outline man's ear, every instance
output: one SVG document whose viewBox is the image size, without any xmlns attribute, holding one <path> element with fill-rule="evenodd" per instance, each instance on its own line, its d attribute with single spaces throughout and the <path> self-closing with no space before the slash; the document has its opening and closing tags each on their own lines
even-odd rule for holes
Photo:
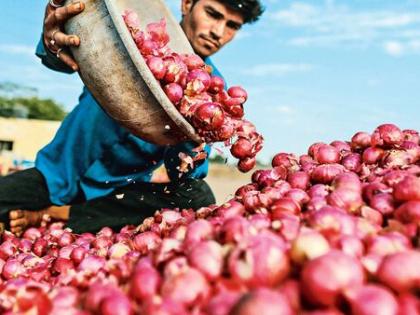
<svg viewBox="0 0 420 315">
<path fill-rule="evenodd" d="M 191 9 L 193 5 L 193 0 L 182 0 L 181 5 L 181 10 L 182 16 L 184 16 L 189 12 L 190 12 Z"/>
</svg>

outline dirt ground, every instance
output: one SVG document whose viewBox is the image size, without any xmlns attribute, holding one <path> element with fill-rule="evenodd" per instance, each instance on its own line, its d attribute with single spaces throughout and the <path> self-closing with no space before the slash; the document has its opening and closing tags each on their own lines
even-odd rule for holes
<svg viewBox="0 0 420 315">
<path fill-rule="evenodd" d="M 213 163 L 210 164 L 209 173 L 206 179 L 207 182 L 213 190 L 216 197 L 217 204 L 221 204 L 230 199 L 238 188 L 243 185 L 251 182 L 251 177 L 253 170 L 248 173 L 244 174 L 238 171 L 234 166 L 230 166 L 223 164 L 217 164 Z"/>
</svg>

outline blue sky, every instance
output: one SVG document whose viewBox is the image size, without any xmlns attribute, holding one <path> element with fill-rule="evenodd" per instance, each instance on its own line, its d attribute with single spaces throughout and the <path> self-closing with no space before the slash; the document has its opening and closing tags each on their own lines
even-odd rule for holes
<svg viewBox="0 0 420 315">
<path fill-rule="evenodd" d="M 420 129 L 420 2 L 416 0 L 293 1 L 277 0 L 265 0 L 266 12 L 258 23 L 242 28 L 236 39 L 212 58 L 230 85 L 242 85 L 249 93 L 249 100 L 246 104 L 246 117 L 253 122 L 266 139 L 261 158 L 267 160 L 277 152 L 304 153 L 311 143 L 318 141 L 348 140 L 357 131 L 371 131 L 380 123 L 391 122 L 403 128 Z M 45 1 L 28 1 L 2 0 L 2 12 L 0 22 L 0 82 L 8 81 L 36 87 L 40 96 L 54 98 L 69 110 L 76 104 L 83 85 L 77 75 L 67 75 L 53 72 L 43 67 L 32 53 L 40 36 Z M 179 0 L 167 0 L 168 5 L 177 16 Z"/>
</svg>

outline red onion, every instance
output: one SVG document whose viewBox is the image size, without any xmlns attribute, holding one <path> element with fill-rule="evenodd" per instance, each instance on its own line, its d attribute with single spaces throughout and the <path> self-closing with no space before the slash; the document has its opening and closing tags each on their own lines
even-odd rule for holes
<svg viewBox="0 0 420 315">
<path fill-rule="evenodd" d="M 360 191 L 355 190 L 351 189 L 342 188 L 338 188 L 331 193 L 327 198 L 328 204 L 335 207 L 339 208 L 344 209 L 349 212 L 352 213 L 358 212 L 360 207 L 363 205 L 363 200 L 362 200 Z"/>
<path fill-rule="evenodd" d="M 254 168 L 256 164 L 256 158 L 254 157 L 248 157 L 244 159 L 241 159 L 238 163 L 238 167 L 239 171 L 246 173 L 247 172 Z"/>
<path fill-rule="evenodd" d="M 250 292 L 244 295 L 231 310 L 230 315 L 253 315 L 257 314 L 272 315 L 290 315 L 295 314 L 289 302 L 286 297 L 282 294 L 278 292 L 270 290 L 266 288 L 261 288 Z"/>
<path fill-rule="evenodd" d="M 240 293 L 229 291 L 225 291 L 217 294 L 212 297 L 205 308 L 206 314 L 219 315 L 229 315 L 232 308 L 237 302 L 241 296 Z"/>
<path fill-rule="evenodd" d="M 33 247 L 32 249 L 35 254 L 40 257 L 44 256 L 46 254 L 48 247 L 48 243 L 45 239 L 41 238 L 39 238 L 34 242 Z"/>
<path fill-rule="evenodd" d="M 315 230 L 311 229 L 302 229 L 297 237 L 293 240 L 292 245 L 290 252 L 290 256 L 293 261 L 298 264 L 301 265 L 307 261 L 326 254 L 330 250 L 330 246 L 326 238 L 320 233 Z"/>
<path fill-rule="evenodd" d="M 372 135 L 371 142 L 372 146 L 384 146 L 384 147 L 396 145 L 400 144 L 403 140 L 403 134 L 401 130 L 396 126 L 392 124 L 384 124 L 379 126 L 378 126 L 375 130 Z"/>
<path fill-rule="evenodd" d="M 70 255 L 71 260 L 78 265 L 83 259 L 87 253 L 87 250 L 84 248 L 80 246 L 79 247 L 75 247 L 72 251 Z"/>
<path fill-rule="evenodd" d="M 308 153 L 311 157 L 315 158 L 316 154 L 317 155 L 319 148 L 327 144 L 323 142 L 315 142 L 317 143 L 313 143 L 308 149 Z"/>
<path fill-rule="evenodd" d="M 290 213 L 284 212 L 282 213 L 277 213 L 276 218 L 272 223 L 272 229 L 277 231 L 284 239 L 290 242 L 296 238 L 298 234 L 301 225 L 301 221 L 299 216 Z"/>
<path fill-rule="evenodd" d="M 84 273 L 88 275 L 97 273 L 100 270 L 105 267 L 106 260 L 102 257 L 92 255 L 88 255 L 81 261 L 77 268 L 78 271 L 82 271 Z"/>
<path fill-rule="evenodd" d="M 365 238 L 366 247 L 368 253 L 377 255 L 384 256 L 407 250 L 411 248 L 410 240 L 402 234 L 397 232 L 394 232 L 381 235 L 370 235 Z"/>
<path fill-rule="evenodd" d="M 323 184 L 315 184 L 309 189 L 308 194 L 311 198 L 315 197 L 316 196 L 325 197 L 329 195 L 329 187 Z"/>
<path fill-rule="evenodd" d="M 162 58 L 154 56 L 149 56 L 146 62 L 148 67 L 151 71 L 156 79 L 159 80 L 163 79 L 165 76 L 166 72 L 166 68 Z"/>
<path fill-rule="evenodd" d="M 117 259 L 122 257 L 132 250 L 131 249 L 128 245 L 127 245 L 123 243 L 117 243 L 119 242 L 115 243 L 109 248 L 108 252 L 108 256 L 113 259 Z"/>
<path fill-rule="evenodd" d="M 152 266 L 143 267 L 137 268 L 133 275 L 132 274 L 130 282 L 131 286 L 131 292 L 130 290 L 132 296 L 140 301 L 145 300 L 151 298 L 157 294 L 159 290 L 160 286 L 162 282 L 162 279 L 158 271 Z"/>
<path fill-rule="evenodd" d="M 298 168 L 298 162 L 297 158 L 294 154 L 286 153 L 279 153 L 275 155 L 272 160 L 272 166 L 274 167 L 279 166 L 283 166 L 287 168 L 295 169 Z"/>
<path fill-rule="evenodd" d="M 420 299 L 413 294 L 409 293 L 404 293 L 399 296 L 398 300 L 399 306 L 399 314 L 403 314 L 418 315 L 420 314 Z"/>
<path fill-rule="evenodd" d="M 375 164 L 379 162 L 379 161 L 382 157 L 384 153 L 384 150 L 378 147 L 368 147 L 363 151 L 362 158 L 363 162 L 367 164 Z"/>
<path fill-rule="evenodd" d="M 12 240 L 7 240 L 0 244 L 0 259 L 6 260 L 10 257 L 14 256 L 17 251 L 17 247 L 13 242 Z"/>
<path fill-rule="evenodd" d="M 420 252 L 416 250 L 408 250 L 406 251 L 400 252 L 386 256 L 383 260 L 378 270 L 377 275 L 380 281 L 394 290 L 398 292 L 403 292 L 412 289 L 420 288 L 420 268 L 417 267 L 420 265 Z"/>
<path fill-rule="evenodd" d="M 336 140 L 332 142 L 331 141 L 330 145 L 336 148 L 341 153 L 339 154 L 344 154 L 348 152 L 351 152 L 351 147 L 349 143 L 344 141 Z"/>
<path fill-rule="evenodd" d="M 182 98 L 184 94 L 183 89 L 178 83 L 169 83 L 162 88 L 169 99 L 173 104 L 178 105 Z"/>
<path fill-rule="evenodd" d="M 339 150 L 333 146 L 325 144 L 326 145 L 320 145 L 314 153 L 314 159 L 318 162 L 322 164 L 326 164 L 337 163 L 339 162 L 341 158 Z"/>
<path fill-rule="evenodd" d="M 188 226 L 184 244 L 187 246 L 191 246 L 192 244 L 197 243 L 201 241 L 213 238 L 214 234 L 213 226 L 206 220 L 202 219 L 198 219 L 190 224 Z"/>
<path fill-rule="evenodd" d="M 209 280 L 217 279 L 221 275 L 223 266 L 223 253 L 221 245 L 215 241 L 211 240 L 201 242 L 194 246 L 188 254 L 188 260 L 193 268 L 194 267 L 204 274 Z"/>
<path fill-rule="evenodd" d="M 97 282 L 90 285 L 85 298 L 84 307 L 88 310 L 95 312 L 100 311 L 100 306 L 106 297 L 114 295 L 121 294 L 118 288 L 110 284 L 104 284 Z"/>
<path fill-rule="evenodd" d="M 205 65 L 205 64 L 201 57 L 195 54 L 188 54 L 186 55 L 185 55 L 183 60 L 187 67 L 189 71 L 195 70 L 196 69 L 200 69 L 204 67 Z"/>
<path fill-rule="evenodd" d="M 391 194 L 385 193 L 378 193 L 371 198 L 369 204 L 371 207 L 379 211 L 380 213 L 384 215 L 388 215 L 393 213 L 395 208 L 394 205 L 394 201 Z"/>
<path fill-rule="evenodd" d="M 324 207 L 313 213 L 308 217 L 309 225 L 322 233 L 327 236 L 332 235 L 338 234 L 345 235 L 354 235 L 356 227 L 354 217 L 346 213 L 342 210 L 332 207 L 328 206 L 324 206 Z"/>
<path fill-rule="evenodd" d="M 398 201 L 402 201 L 419 200 L 420 202 L 420 178 L 417 177 L 413 175 L 411 175 L 404 178 L 398 183 L 394 185 L 393 190 L 393 197 Z"/>
<path fill-rule="evenodd" d="M 383 223 L 383 217 L 382 213 L 374 209 L 367 206 L 362 206 L 360 210 L 360 216 L 366 219 L 370 222 L 377 225 L 381 226 Z"/>
<path fill-rule="evenodd" d="M 202 273 L 197 270 L 193 268 L 187 268 L 187 270 L 175 276 L 164 279 L 161 290 L 161 294 L 163 298 L 169 298 L 174 301 L 189 306 L 205 301 L 208 299 L 210 292 L 210 287 Z"/>
<path fill-rule="evenodd" d="M 252 151 L 253 147 L 252 143 L 247 139 L 245 138 L 238 138 L 231 147 L 230 151 L 233 156 L 239 159 L 244 159 L 248 157 L 252 157 L 253 153 Z"/>
<path fill-rule="evenodd" d="M 240 202 L 233 199 L 231 199 L 223 204 L 219 207 L 215 209 L 215 216 L 218 216 L 226 219 L 229 218 L 239 215 L 243 215 L 245 213 L 245 209 L 244 205 Z"/>
<path fill-rule="evenodd" d="M 341 163 L 347 170 L 355 172 L 359 172 L 361 168 L 362 158 L 360 154 L 358 153 L 351 153 L 343 157 Z"/>
<path fill-rule="evenodd" d="M 390 315 L 397 315 L 399 309 L 397 300 L 390 290 L 385 287 L 379 285 L 373 284 L 369 284 L 350 290 L 348 290 L 345 295 L 348 302 L 351 308 L 352 314 L 365 315 L 377 314 Z"/>
<path fill-rule="evenodd" d="M 54 264 L 53 269 L 55 272 L 60 274 L 69 272 L 70 270 L 74 270 L 74 266 L 73 261 L 67 258 L 58 257 L 55 261 Z"/>
<path fill-rule="evenodd" d="M 419 224 L 420 222 L 420 201 L 407 201 L 399 207 L 397 209 L 394 214 L 397 219 L 404 223 L 412 223 Z"/>
<path fill-rule="evenodd" d="M 224 80 L 221 77 L 217 76 L 212 76 L 210 80 L 210 84 L 208 90 L 209 92 L 217 94 L 218 93 L 222 91 L 223 91 L 225 84 Z"/>
<path fill-rule="evenodd" d="M 316 166 L 311 175 L 311 179 L 315 182 L 319 183 L 328 184 L 338 175 L 344 171 L 345 169 L 342 165 L 338 164 L 326 164 L 322 165 Z"/>
<path fill-rule="evenodd" d="M 305 297 L 312 303 L 319 305 L 330 306 L 335 305 L 339 296 L 344 290 L 359 286 L 364 283 L 365 277 L 363 269 L 358 260 L 341 252 L 336 250 L 332 250 L 326 254 L 312 260 L 307 263 L 304 267 L 301 274 L 301 283 Z"/>
<path fill-rule="evenodd" d="M 401 131 L 403 132 L 404 140 L 410 141 L 419 145 L 420 145 L 420 137 L 419 133 L 415 130 L 406 129 L 406 130 Z"/>
<path fill-rule="evenodd" d="M 234 249 L 229 257 L 228 266 L 229 271 L 233 278 L 244 283 L 250 287 L 269 286 L 274 286 L 280 283 L 289 274 L 289 260 L 285 252 L 285 243 L 282 238 L 271 232 L 267 231 L 254 236 L 250 237 L 243 248 L 237 247 Z"/>
<path fill-rule="evenodd" d="M 310 198 L 306 192 L 304 190 L 296 188 L 292 188 L 294 189 L 289 190 L 285 195 L 286 198 L 290 198 L 297 202 L 300 206 L 301 207 L 308 202 L 309 202 Z"/>
<path fill-rule="evenodd" d="M 39 229 L 33 227 L 29 227 L 24 233 L 22 237 L 29 240 L 34 241 L 39 238 L 41 238 L 41 234 L 42 235 Z"/>
<path fill-rule="evenodd" d="M 17 259 L 11 258 L 6 261 L 6 262 L 3 267 L 2 272 L 2 276 L 7 280 L 18 277 L 19 276 L 25 272 L 25 269 L 23 265 Z"/>
<path fill-rule="evenodd" d="M 199 105 L 194 113 L 193 120 L 194 125 L 204 130 L 212 130 L 220 128 L 224 122 L 224 113 L 222 109 L 219 104 L 210 102 Z"/>
<path fill-rule="evenodd" d="M 157 248 L 161 242 L 161 239 L 158 234 L 155 233 L 150 231 L 147 231 L 136 235 L 133 239 L 133 248 L 143 254 L 147 254 L 148 252 Z"/>
<path fill-rule="evenodd" d="M 287 180 L 293 188 L 298 188 L 303 190 L 307 189 L 310 183 L 310 177 L 308 173 L 301 171 L 296 171 L 298 172 L 289 173 Z"/>
<path fill-rule="evenodd" d="M 364 246 L 362 241 L 358 236 L 352 235 L 343 235 L 338 237 L 338 239 L 335 239 L 333 243 L 334 243 L 334 247 L 346 254 L 353 257 L 358 258 L 362 257 L 364 253 Z"/>
<path fill-rule="evenodd" d="M 370 146 L 371 144 L 371 137 L 368 133 L 364 132 L 358 132 L 352 137 L 351 142 L 351 148 L 355 150 L 364 149 Z"/>
<path fill-rule="evenodd" d="M 243 217 L 237 216 L 225 220 L 219 231 L 219 238 L 222 243 L 239 243 L 246 240 L 250 237 L 251 233 L 251 226 L 250 222 Z"/>
<path fill-rule="evenodd" d="M 276 219 L 278 214 L 284 212 L 286 212 L 294 214 L 299 214 L 301 210 L 301 208 L 300 204 L 291 198 L 283 197 L 276 201 L 271 205 L 270 210 L 272 214 L 272 218 L 275 220 Z"/>
</svg>

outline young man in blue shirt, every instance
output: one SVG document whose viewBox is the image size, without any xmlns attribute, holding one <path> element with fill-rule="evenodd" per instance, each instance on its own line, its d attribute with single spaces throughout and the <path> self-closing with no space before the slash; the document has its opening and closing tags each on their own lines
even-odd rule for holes
<svg viewBox="0 0 420 315">
<path fill-rule="evenodd" d="M 13 174 L 0 179 L 0 212 L 3 218 L 9 217 L 10 230 L 19 235 L 26 227 L 39 224 L 43 215 L 48 213 L 53 219 L 67 220 L 67 226 L 77 233 L 87 231 L 95 232 L 105 225 L 117 229 L 128 224 L 137 224 L 160 208 L 190 208 L 197 209 L 215 202 L 212 191 L 203 179 L 208 172 L 208 159 L 183 174 L 179 172 L 179 152 L 185 152 L 191 155 L 196 143 L 186 142 L 171 146 L 159 146 L 140 139 L 118 124 L 104 112 L 85 86 L 79 103 L 63 122 L 52 142 L 38 152 L 34 168 Z M 243 24 L 256 21 L 263 12 L 259 0 L 181 0 L 182 17 L 181 26 L 196 53 L 213 66 L 214 74 L 221 75 L 208 58 L 232 40 Z M 42 40 L 38 45 L 36 53 L 44 65 L 54 70 L 69 73 L 77 72 L 78 66 L 68 50 L 69 46 L 77 46 L 81 43 L 79 37 L 63 33 L 63 25 L 71 17 L 84 10 L 82 1 L 62 6 L 63 0 L 50 0 L 46 10 Z M 154 170 L 163 165 L 169 177 L 163 182 L 157 183 L 153 175 Z M 205 146 L 206 153 L 210 153 L 210 148 Z"/>
</svg>

